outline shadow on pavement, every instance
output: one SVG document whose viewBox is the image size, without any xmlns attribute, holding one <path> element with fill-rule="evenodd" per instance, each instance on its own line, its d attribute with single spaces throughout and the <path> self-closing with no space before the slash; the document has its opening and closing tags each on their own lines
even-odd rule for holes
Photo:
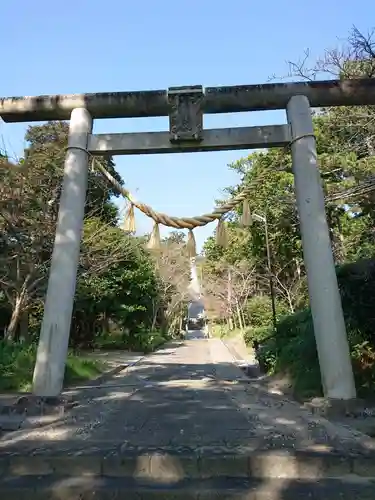
<svg viewBox="0 0 375 500">
<path fill-rule="evenodd" d="M 303 498 L 314 492 L 314 498 L 341 498 L 338 492 L 350 490 L 351 496 L 361 491 L 358 498 L 370 498 L 367 484 L 323 479 L 329 471 L 332 476 L 375 475 L 375 462 L 370 439 L 343 427 L 337 428 L 324 420 L 302 412 L 297 404 L 268 392 L 257 381 L 245 379 L 238 368 L 230 363 L 208 363 L 203 352 L 207 347 L 207 341 L 194 341 L 173 345 L 140 361 L 137 365 L 104 381 L 100 387 L 87 387 L 69 391 L 79 405 L 51 425 L 9 433 L 0 439 L 0 463 L 4 476 L 0 485 L 1 498 L 5 500 L 20 487 L 37 488 L 30 477 L 39 476 L 38 488 L 47 488 L 46 498 L 60 498 L 60 488 L 77 488 L 83 491 L 107 489 L 133 491 L 156 487 L 167 493 L 173 491 L 227 491 L 225 498 L 260 498 L 263 491 L 264 498 L 285 500 Z M 362 470 L 357 463 L 357 458 L 362 461 Z M 188 361 L 187 349 L 193 359 Z"/>
</svg>

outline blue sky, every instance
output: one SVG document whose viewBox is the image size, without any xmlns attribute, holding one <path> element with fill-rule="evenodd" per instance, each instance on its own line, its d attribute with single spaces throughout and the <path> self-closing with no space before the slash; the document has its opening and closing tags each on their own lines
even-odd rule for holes
<svg viewBox="0 0 375 500">
<path fill-rule="evenodd" d="M 43 0 L 3 0 L 1 10 L 2 76 L 0 82 L 0 96 L 157 89 L 165 89 L 171 86 L 197 84 L 208 86 L 264 83 L 274 74 L 284 76 L 288 70 L 286 60 L 298 60 L 306 48 L 310 49 L 313 58 L 322 55 L 325 49 L 336 46 L 347 34 L 353 24 L 365 32 L 371 27 L 369 13 L 374 10 L 369 0 L 359 0 L 345 3 L 341 0 L 303 2 L 299 0 L 256 2 L 249 0 L 215 1 L 211 0 L 165 1 L 161 2 L 124 0 L 66 0 L 61 4 Z M 245 155 L 248 151 L 116 157 L 116 164 L 129 189 L 141 200 L 151 205 L 157 210 L 178 216 L 197 215 L 211 210 L 225 187 L 236 183 L 237 176 L 227 168 L 227 164 Z M 255 113 L 204 116 L 205 128 L 284 123 L 285 112 L 261 112 Z M 167 130 L 168 118 L 96 120 L 93 131 L 100 133 Z M 23 136 L 28 124 L 0 124 L 1 139 L 8 152 L 16 156 L 22 155 L 24 144 Z M 212 224 L 195 232 L 199 248 L 215 228 Z M 146 218 L 137 214 L 138 232 L 150 231 L 153 224 Z"/>
</svg>

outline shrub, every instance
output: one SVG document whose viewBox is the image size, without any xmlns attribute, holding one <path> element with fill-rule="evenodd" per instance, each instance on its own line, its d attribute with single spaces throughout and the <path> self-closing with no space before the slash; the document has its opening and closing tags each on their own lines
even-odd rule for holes
<svg viewBox="0 0 375 500">
<path fill-rule="evenodd" d="M 364 397 L 375 390 L 375 317 L 373 301 L 375 296 L 375 260 L 364 260 L 356 263 L 344 265 L 337 269 L 337 273 L 342 301 L 358 394 Z M 310 308 L 284 318 L 279 322 L 276 336 L 265 343 L 258 353 L 259 360 L 269 373 L 288 373 L 293 383 L 295 394 L 302 398 L 321 395 L 322 391 L 320 373 L 311 313 Z"/>
<path fill-rule="evenodd" d="M 272 307 L 270 297 L 263 295 L 251 297 L 247 303 L 245 313 L 247 320 L 248 325 L 253 328 L 261 327 L 267 325 L 267 326 L 272 324 Z"/>
<path fill-rule="evenodd" d="M 356 340 L 361 339 L 370 343 L 370 345 L 375 346 L 375 309 L 374 305 L 375 291 L 375 259 L 365 259 L 360 261 L 338 267 L 337 274 L 346 323 L 351 334 L 356 336 Z"/>
<path fill-rule="evenodd" d="M 266 326 L 271 326 L 273 322 L 272 304 L 270 296 L 265 295 L 257 295 L 249 299 L 247 303 L 244 311 L 247 324 L 252 328 L 256 328 Z M 281 301 L 276 301 L 276 309 L 277 317 L 280 318 L 288 314 L 290 309 Z"/>
<path fill-rule="evenodd" d="M 36 344 L 29 345 L 3 342 L 5 341 L 0 341 L 0 390 L 7 391 L 30 391 L 32 379 L 36 355 Z M 97 361 L 85 358 L 76 353 L 70 352 L 68 357 L 64 380 L 65 384 L 70 384 L 74 382 L 91 379 L 101 374 L 105 370 L 105 365 Z"/>
<path fill-rule="evenodd" d="M 251 346 L 254 341 L 257 341 L 261 343 L 263 342 L 271 336 L 273 335 L 273 328 L 269 326 L 258 326 L 260 327 L 253 328 L 249 328 L 245 331 L 244 336 L 244 338 L 246 345 Z"/>
</svg>

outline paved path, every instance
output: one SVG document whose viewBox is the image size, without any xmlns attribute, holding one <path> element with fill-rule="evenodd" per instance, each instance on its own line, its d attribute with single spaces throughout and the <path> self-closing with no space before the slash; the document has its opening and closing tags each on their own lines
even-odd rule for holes
<svg viewBox="0 0 375 500">
<path fill-rule="evenodd" d="M 216 362 L 223 353 L 218 353 L 213 347 L 216 341 L 208 342 L 202 339 L 200 332 L 191 332 L 185 344 L 165 348 L 150 356 L 144 358 L 138 363 L 114 376 L 99 386 L 69 391 L 81 402 L 81 406 L 73 411 L 73 415 L 62 420 L 54 425 L 31 431 L 20 431 L 16 434 L 22 439 L 22 443 L 33 445 L 34 440 L 54 439 L 53 446 L 57 447 L 68 441 L 73 447 L 86 446 L 86 442 L 100 442 L 109 446 L 138 447 L 185 446 L 190 448 L 202 445 L 219 445 L 234 440 L 241 444 L 244 438 L 250 438 L 252 434 L 245 416 L 238 411 L 224 389 L 218 385 L 217 376 L 218 366 Z M 12 436 L 5 437 L 4 446 L 12 446 Z M 224 350 L 228 362 L 233 361 Z M 242 375 L 236 370 L 234 377 Z M 65 426 L 63 434 L 60 429 Z M 20 442 L 17 438 L 17 448 Z"/>
<path fill-rule="evenodd" d="M 337 428 L 325 420 L 314 417 L 306 410 L 301 410 L 298 404 L 268 392 L 259 382 L 247 379 L 233 363 L 233 358 L 223 343 L 217 339 L 203 340 L 195 339 L 163 349 L 152 355 L 143 358 L 136 364 L 109 378 L 99 386 L 89 386 L 67 392 L 74 395 L 80 405 L 57 423 L 34 430 L 23 430 L 4 436 L 0 441 L 0 451 L 15 446 L 33 446 L 34 441 L 54 439 L 49 446 L 58 447 L 67 441 L 70 445 L 86 446 L 88 442 L 100 441 L 109 445 L 128 447 L 167 446 L 184 446 L 188 447 L 225 445 L 235 447 L 239 445 L 254 449 L 276 447 L 281 439 L 283 448 L 325 448 L 345 449 L 348 439 L 350 446 L 372 448 L 374 441 L 343 427 Z"/>
<path fill-rule="evenodd" d="M 111 368 L 113 368 L 121 365 L 126 366 L 134 363 L 138 361 L 145 356 L 141 353 L 137 353 L 126 351 L 116 351 L 118 350 L 109 351 L 96 350 L 84 353 L 87 358 L 101 361 L 105 363 Z"/>
<path fill-rule="evenodd" d="M 201 340 L 206 338 L 206 336 L 203 330 L 189 330 L 185 333 L 185 337 L 184 337 L 186 341 L 193 340 Z"/>
<path fill-rule="evenodd" d="M 239 368 L 234 365 L 232 355 L 220 340 L 195 338 L 162 349 L 106 380 L 101 386 L 83 388 L 75 393 L 79 406 L 55 423 L 36 429 L 21 430 L 7 435 L 0 439 L 0 455 L 7 475 L 39 475 L 46 477 L 52 474 L 74 474 L 81 477 L 88 473 L 106 477 L 146 477 L 160 482 L 163 478 L 176 484 L 186 478 L 204 479 L 209 477 L 242 478 L 294 479 L 354 476 L 373 480 L 375 476 L 375 448 L 373 440 L 348 428 L 336 426 L 301 409 L 297 404 L 270 393 L 257 381 L 244 378 Z M 321 498 L 331 498 L 325 492 Z M 266 496 L 270 499 L 286 497 Z M 146 456 L 147 466 L 141 460 Z"/>
</svg>

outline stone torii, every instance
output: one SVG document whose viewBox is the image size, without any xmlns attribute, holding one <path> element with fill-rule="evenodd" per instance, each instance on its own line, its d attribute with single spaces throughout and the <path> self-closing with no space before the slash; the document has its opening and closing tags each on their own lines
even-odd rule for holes
<svg viewBox="0 0 375 500">
<path fill-rule="evenodd" d="M 206 151 L 279 147 L 290 145 L 305 263 L 314 328 L 324 393 L 327 398 L 349 400 L 356 397 L 355 387 L 342 308 L 333 259 L 317 157 L 311 112 L 311 107 L 375 105 L 375 79 L 358 79 L 204 88 L 200 85 L 152 91 L 0 98 L 0 115 L 5 122 L 23 122 L 70 119 L 69 137 L 58 219 L 33 384 L 34 394 L 45 397 L 58 396 L 62 388 L 68 346 L 86 194 L 89 155 L 116 155 Z M 286 109 L 288 124 L 282 125 L 204 130 L 203 125 L 203 114 L 270 110 Z M 92 119 L 169 116 L 170 131 L 118 134 L 92 134 Z"/>
</svg>

